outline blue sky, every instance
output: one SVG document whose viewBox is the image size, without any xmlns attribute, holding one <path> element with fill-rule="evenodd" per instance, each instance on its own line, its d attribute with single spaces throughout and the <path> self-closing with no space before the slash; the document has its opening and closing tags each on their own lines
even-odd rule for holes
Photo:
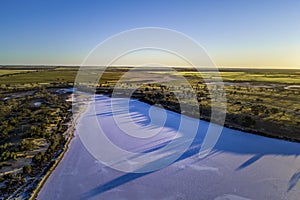
<svg viewBox="0 0 300 200">
<path fill-rule="evenodd" d="M 0 0 L 0 64 L 80 64 L 90 50 L 100 42 L 113 35 L 129 29 L 141 27 L 160 27 L 173 29 L 181 32 L 191 37 L 203 45 L 218 66 L 264 67 L 300 67 L 300 60 L 299 56 L 300 50 L 300 0 L 199 0 L 195 1 L 145 0 L 136 1 L 96 0 L 81 1 L 77 0 L 25 0 Z"/>
</svg>

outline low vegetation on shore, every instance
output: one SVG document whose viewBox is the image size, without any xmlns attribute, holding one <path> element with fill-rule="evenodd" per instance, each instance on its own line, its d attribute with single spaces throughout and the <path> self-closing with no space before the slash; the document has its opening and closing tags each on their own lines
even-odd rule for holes
<svg viewBox="0 0 300 200">
<path fill-rule="evenodd" d="M 1 198 L 15 198 L 20 195 L 29 197 L 29 195 L 34 188 L 38 181 L 47 171 L 51 166 L 58 155 L 59 155 L 66 140 L 64 133 L 68 127 L 67 123 L 71 117 L 71 103 L 66 101 L 71 94 L 57 94 L 57 88 L 48 88 L 41 86 L 19 91 L 13 90 L 1 90 L 0 98 L 2 99 L 1 104 L 0 117 L 1 121 L 0 126 L 1 133 L 0 138 L 0 188 Z"/>
</svg>

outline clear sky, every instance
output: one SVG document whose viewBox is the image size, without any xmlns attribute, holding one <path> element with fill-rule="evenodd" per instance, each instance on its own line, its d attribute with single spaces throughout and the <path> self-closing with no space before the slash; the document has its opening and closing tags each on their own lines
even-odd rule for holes
<svg viewBox="0 0 300 200">
<path fill-rule="evenodd" d="M 0 0 L 0 64 L 80 64 L 91 49 L 100 42 L 110 36 L 129 29 L 141 27 L 162 27 L 177 30 L 193 38 L 205 48 L 218 66 L 252 67 L 263 67 L 300 68 L 300 0 L 188 0 L 184 1 L 168 0 L 139 0 L 134 1 L 120 0 L 33 0 Z"/>
</svg>

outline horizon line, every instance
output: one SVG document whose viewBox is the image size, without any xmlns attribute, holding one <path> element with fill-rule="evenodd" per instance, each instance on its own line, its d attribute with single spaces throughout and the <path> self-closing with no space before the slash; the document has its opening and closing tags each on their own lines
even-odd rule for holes
<svg viewBox="0 0 300 200">
<path fill-rule="evenodd" d="M 0 67 L 14 67 L 12 66 L 19 67 L 17 66 L 24 67 L 79 67 L 83 66 L 88 67 L 106 67 L 103 65 L 88 65 L 68 64 L 0 64 Z M 223 70 L 224 68 L 231 69 L 229 68 L 238 69 L 296 69 L 294 70 L 299 69 L 300 71 L 300 66 L 291 67 L 289 66 L 284 67 L 268 66 L 250 66 L 252 67 L 246 66 L 217 66 L 217 65 L 213 67 L 216 67 Z M 193 66 L 188 66 L 176 65 L 170 66 L 172 65 L 168 66 L 148 66 L 153 68 L 156 67 L 166 67 L 185 68 L 193 68 Z M 133 65 L 129 65 L 126 64 L 122 65 L 111 65 L 107 67 L 147 67 L 147 66 Z M 209 68 L 212 66 L 197 66 L 200 67 L 205 68 Z"/>
</svg>

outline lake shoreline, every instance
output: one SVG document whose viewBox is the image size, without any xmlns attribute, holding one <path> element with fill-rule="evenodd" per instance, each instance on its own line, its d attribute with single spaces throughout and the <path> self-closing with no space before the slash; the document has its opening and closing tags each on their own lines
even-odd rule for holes
<svg viewBox="0 0 300 200">
<path fill-rule="evenodd" d="M 235 130 L 246 132 L 253 134 L 276 139 L 283 140 L 287 141 L 300 143 L 300 139 L 292 138 L 291 138 L 284 136 L 272 135 L 271 133 L 263 132 L 246 127 L 244 127 L 229 123 L 225 121 L 226 122 L 222 125 L 221 126 Z M 169 108 L 168 105 L 164 105 L 163 104 L 164 108 L 177 113 L 180 114 L 197 119 L 202 120 L 209 122 L 210 122 L 210 118 L 203 116 L 201 118 L 197 118 L 191 115 L 189 115 L 185 113 L 182 114 L 180 111 L 172 109 L 167 109 Z M 151 104 L 143 99 L 137 98 L 132 98 L 137 100 L 148 104 L 151 105 Z M 212 121 L 211 123 L 213 123 Z"/>
<path fill-rule="evenodd" d="M 86 107 L 86 104 L 84 104 L 79 106 L 79 109 L 75 115 L 75 117 L 73 114 L 72 118 L 69 123 L 69 127 L 67 131 L 63 135 L 68 134 L 67 139 L 61 152 L 57 158 L 55 159 L 54 164 L 49 168 L 45 174 L 38 183 L 34 190 L 31 194 L 29 200 L 33 200 L 36 199 L 39 193 L 48 179 L 59 164 L 62 160 L 67 152 L 70 148 L 71 143 L 76 136 L 74 133 L 75 133 L 76 129 L 76 124 L 80 117 L 85 111 Z"/>
<path fill-rule="evenodd" d="M 300 143 L 300 139 L 287 137 L 288 136 L 282 136 L 271 134 L 273 133 L 259 131 L 252 128 L 240 126 L 239 125 L 230 123 L 225 121 L 226 122 L 222 125 L 221 126 L 235 130 L 246 132 L 253 134 L 276 139 L 283 140 L 287 141 Z M 196 117 L 192 115 L 188 115 L 188 113 L 181 113 L 180 110 L 178 110 L 171 108 L 166 104 L 164 104 L 163 107 L 168 110 L 180 114 L 197 119 L 202 120 L 209 122 L 210 122 L 210 117 L 202 116 L 199 118 Z M 154 105 L 153 103 L 141 97 L 129 97 L 131 98 L 150 105 Z M 96 93 L 98 94 L 107 95 L 105 96 L 111 97 L 111 94 L 100 93 Z"/>
</svg>

